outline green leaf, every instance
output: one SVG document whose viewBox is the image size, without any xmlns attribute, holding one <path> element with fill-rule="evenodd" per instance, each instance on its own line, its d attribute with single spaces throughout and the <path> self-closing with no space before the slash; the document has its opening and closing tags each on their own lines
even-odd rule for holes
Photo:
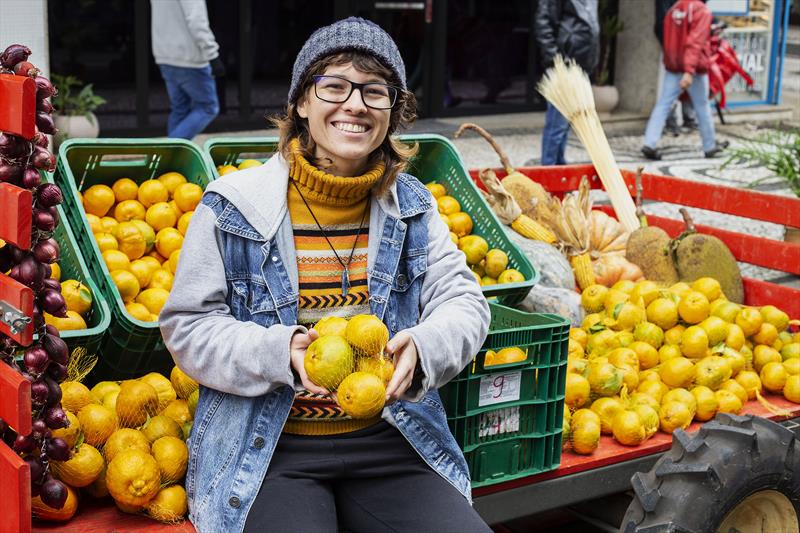
<svg viewBox="0 0 800 533">
<path fill-rule="evenodd" d="M 85 436 L 83 431 L 80 431 L 74 447 L 75 450 L 78 451 L 85 440 Z"/>
<path fill-rule="evenodd" d="M 593 333 L 591 334 L 597 333 L 606 329 L 607 329 L 607 327 L 601 323 L 597 323 L 595 324 L 589 328 L 589 333 Z"/>
<path fill-rule="evenodd" d="M 712 348 L 711 352 L 714 354 L 720 353 L 724 353 L 726 346 L 724 342 L 721 342 Z"/>
<path fill-rule="evenodd" d="M 621 302 L 615 305 L 615 306 L 612 314 L 614 319 L 617 319 L 623 307 L 626 302 Z"/>
</svg>

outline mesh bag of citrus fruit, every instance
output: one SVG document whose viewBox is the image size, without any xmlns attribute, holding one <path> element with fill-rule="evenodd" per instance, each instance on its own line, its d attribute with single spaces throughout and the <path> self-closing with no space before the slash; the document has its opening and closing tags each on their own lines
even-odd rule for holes
<svg viewBox="0 0 800 533">
<path fill-rule="evenodd" d="M 337 399 L 344 412 L 355 419 L 370 418 L 378 415 L 384 407 L 386 388 L 394 372 L 393 362 L 383 354 L 389 338 L 389 331 L 377 316 L 362 314 L 347 319 L 340 317 L 331 317 L 320 320 L 313 328 L 321 335 L 308 346 L 304 361 L 304 367 L 309 378 L 314 383 L 332 392 L 336 391 Z"/>
<path fill-rule="evenodd" d="M 110 495 L 121 510 L 131 513 L 142 513 L 165 523 L 176 523 L 184 519 L 187 511 L 187 498 L 182 483 L 188 464 L 188 448 L 185 442 L 191 430 L 200 386 L 175 366 L 169 377 L 153 372 L 135 379 L 120 382 L 102 381 L 90 389 L 78 380 L 67 380 L 62 385 L 62 404 L 70 425 L 53 433 L 65 441 L 70 449 L 69 460 L 50 462 L 53 475 L 71 487 L 81 488 L 90 496 L 100 498 Z"/>
</svg>

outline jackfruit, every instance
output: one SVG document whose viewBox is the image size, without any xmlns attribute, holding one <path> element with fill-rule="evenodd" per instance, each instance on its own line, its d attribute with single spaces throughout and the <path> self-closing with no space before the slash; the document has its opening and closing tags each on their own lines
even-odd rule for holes
<svg viewBox="0 0 800 533">
<path fill-rule="evenodd" d="M 726 245 L 718 238 L 710 235 L 697 233 L 693 222 L 686 208 L 679 209 L 686 224 L 686 230 L 676 238 L 672 246 L 675 254 L 675 261 L 681 281 L 690 283 L 701 277 L 711 277 L 719 281 L 722 290 L 727 299 L 733 302 L 741 304 L 745 298 L 740 270 L 735 258 Z"/>
<path fill-rule="evenodd" d="M 625 258 L 640 267 L 644 275 L 645 279 L 664 284 L 671 285 L 679 281 L 679 276 L 670 249 L 671 238 L 663 229 L 652 226 L 646 226 L 633 231 L 630 235 L 627 242 Z"/>
</svg>

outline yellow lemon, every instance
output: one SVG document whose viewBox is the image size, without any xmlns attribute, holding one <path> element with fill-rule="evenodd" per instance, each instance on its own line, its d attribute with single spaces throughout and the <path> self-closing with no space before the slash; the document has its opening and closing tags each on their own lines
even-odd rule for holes
<svg viewBox="0 0 800 533">
<path fill-rule="evenodd" d="M 659 412 L 660 424 L 661 431 L 671 434 L 675 429 L 680 428 L 685 429 L 691 422 L 693 415 L 689 408 L 683 402 L 671 401 L 661 405 Z"/>
<path fill-rule="evenodd" d="M 134 260 L 143 256 L 146 250 L 146 245 L 144 236 L 137 226 L 131 222 L 122 222 L 114 229 L 114 236 L 118 242 L 119 250 L 125 254 L 130 260 Z"/>
<path fill-rule="evenodd" d="M 135 219 L 140 220 L 144 220 L 146 212 L 144 206 L 136 200 L 126 200 L 119 203 L 114 207 L 114 219 L 120 222 L 127 222 Z"/>
<path fill-rule="evenodd" d="M 742 330 L 747 338 L 755 334 L 759 331 L 764 320 L 760 312 L 754 308 L 743 308 L 737 315 L 735 321 Z"/>
<path fill-rule="evenodd" d="M 150 283 L 152 275 L 155 270 L 148 261 L 147 263 L 141 259 L 132 260 L 129 270 L 136 277 L 140 287 L 147 287 Z"/>
<path fill-rule="evenodd" d="M 110 436 L 117 428 L 117 420 L 115 412 L 101 405 L 90 403 L 81 408 L 77 415 L 80 425 L 84 435 L 85 442 L 90 444 L 95 447 L 102 447 Z"/>
<path fill-rule="evenodd" d="M 177 250 L 173 251 L 170 255 L 168 261 L 169 269 L 174 275 L 176 272 L 178 267 L 178 263 L 181 249 Z"/>
<path fill-rule="evenodd" d="M 138 186 L 131 178 L 121 178 L 116 180 L 112 186 L 116 201 L 121 202 L 128 200 L 134 200 L 137 198 Z"/>
<path fill-rule="evenodd" d="M 689 391 L 695 396 L 697 406 L 695 416 L 696 419 L 700 421 L 707 421 L 714 417 L 719 406 L 719 403 L 713 390 L 705 386 L 696 386 Z"/>
<path fill-rule="evenodd" d="M 147 288 L 154 289 L 163 289 L 167 291 L 171 290 L 173 284 L 174 278 L 173 274 L 168 270 L 162 267 L 160 267 L 153 271 L 150 282 Z"/>
<path fill-rule="evenodd" d="M 92 293 L 88 286 L 84 285 L 78 281 L 74 280 L 67 280 L 61 283 L 61 291 L 66 303 L 67 309 L 74 311 L 82 315 L 86 314 L 91 308 L 93 300 Z"/>
<path fill-rule="evenodd" d="M 125 304 L 126 309 L 130 315 L 139 320 L 146 322 L 150 322 L 150 313 L 148 309 L 142 304 L 134 302 L 129 302 Z"/>
<path fill-rule="evenodd" d="M 232 172 L 235 172 L 239 170 L 237 166 L 231 165 L 224 165 L 217 167 L 218 172 L 220 176 L 223 176 Z"/>
<path fill-rule="evenodd" d="M 178 172 L 168 172 L 159 176 L 157 179 L 160 182 L 165 186 L 169 194 L 173 194 L 175 190 L 178 186 L 187 182 L 186 178 L 182 174 Z"/>
<path fill-rule="evenodd" d="M 174 227 L 177 221 L 177 217 L 176 214 L 167 202 L 158 202 L 148 208 L 145 217 L 145 221 L 157 232 L 165 228 Z"/>
<path fill-rule="evenodd" d="M 168 259 L 164 257 L 155 249 L 150 252 L 147 255 L 151 257 L 158 261 L 159 268 L 163 263 L 163 262 L 167 260 Z"/>
<path fill-rule="evenodd" d="M 103 232 L 113 234 L 113 229 L 117 226 L 118 222 L 116 219 L 110 216 L 103 216 L 100 220 Z"/>
<path fill-rule="evenodd" d="M 55 317 L 47 313 L 44 313 L 45 323 L 52 325 L 61 331 L 66 331 L 87 329 L 87 324 L 81 315 L 74 311 L 67 310 L 67 317 L 63 318 Z"/>
<path fill-rule="evenodd" d="M 113 190 L 106 185 L 99 184 L 89 187 L 83 194 L 83 203 L 85 211 L 98 217 L 104 217 L 115 202 L 115 196 Z"/>
<path fill-rule="evenodd" d="M 176 215 L 176 217 L 180 218 L 184 213 L 178 206 L 174 200 L 168 201 L 168 205 L 172 208 Z"/>
<path fill-rule="evenodd" d="M 450 224 L 451 231 L 453 231 L 457 236 L 462 237 L 471 233 L 473 228 L 473 222 L 471 217 L 467 213 L 459 211 L 451 214 L 448 217 Z"/>
<path fill-rule="evenodd" d="M 706 297 L 708 301 L 713 301 L 723 296 L 720 283 L 716 279 L 709 277 L 701 277 L 694 281 L 691 285 L 692 290 L 700 292 Z"/>
<path fill-rule="evenodd" d="M 767 390 L 774 393 L 781 393 L 785 385 L 787 379 L 789 375 L 785 368 L 781 362 L 769 362 L 762 367 L 759 374 L 763 387 Z"/>
<path fill-rule="evenodd" d="M 138 280 L 132 273 L 126 270 L 115 270 L 110 273 L 113 282 L 119 291 L 124 302 L 129 302 L 134 300 L 139 293 L 140 287 Z"/>
<path fill-rule="evenodd" d="M 120 270 L 128 270 L 130 267 L 130 259 L 126 254 L 118 250 L 107 250 L 101 254 L 109 271 Z"/>
<path fill-rule="evenodd" d="M 169 296 L 169 291 L 159 288 L 148 288 L 140 293 L 136 298 L 136 302 L 144 305 L 152 314 L 157 315 L 159 314 L 166 301 Z"/>
<path fill-rule="evenodd" d="M 176 524 L 182 521 L 188 510 L 188 499 L 184 488 L 178 484 L 167 486 L 159 490 L 155 497 L 146 504 L 145 509 L 146 513 L 154 519 L 165 523 Z"/>
<path fill-rule="evenodd" d="M 263 163 L 260 161 L 253 159 L 245 159 L 238 164 L 238 169 L 241 170 L 261 166 Z"/>
<path fill-rule="evenodd" d="M 681 340 L 681 350 L 684 356 L 691 358 L 700 358 L 705 356 L 709 347 L 709 342 L 708 335 L 704 329 L 699 326 L 690 326 L 683 332 Z"/>
<path fill-rule="evenodd" d="M 99 232 L 94 234 L 94 238 L 101 253 L 107 250 L 117 250 L 119 247 L 118 243 L 115 237 L 111 234 L 103 232 Z"/>
<path fill-rule="evenodd" d="M 194 412 L 191 403 L 191 397 L 199 388 L 199 384 L 182 371 L 179 367 L 174 366 L 170 374 L 170 380 L 179 398 L 184 399 L 190 399 L 188 406 L 194 417 Z M 195 397 L 195 405 L 197 399 Z"/>
<path fill-rule="evenodd" d="M 666 360 L 659 369 L 659 375 L 662 381 L 669 387 L 684 387 L 691 383 L 694 376 L 694 365 L 690 360 L 683 357 L 679 357 Z"/>
<path fill-rule="evenodd" d="M 114 431 L 107 440 L 103 448 L 103 454 L 108 464 L 122 451 L 132 449 L 137 449 L 149 454 L 151 451 L 151 443 L 141 431 L 131 428 L 121 428 Z"/>
<path fill-rule="evenodd" d="M 169 435 L 164 435 L 154 441 L 152 445 L 152 454 L 158 463 L 161 474 L 162 483 L 168 483 L 178 481 L 182 479 L 186 471 L 188 462 L 188 449 L 185 443 L 179 436 Z"/>
<path fill-rule="evenodd" d="M 178 250 L 182 247 L 183 240 L 183 236 L 177 229 L 170 227 L 160 230 L 156 235 L 156 239 L 155 248 L 162 257 L 168 258 L 173 251 Z"/>
<path fill-rule="evenodd" d="M 101 221 L 101 218 L 97 216 L 90 213 L 86 213 L 86 219 L 93 234 L 96 234 L 104 231 Z"/>
<path fill-rule="evenodd" d="M 156 237 L 155 232 L 151 226 L 146 222 L 142 220 L 135 219 L 130 221 L 139 229 L 143 236 L 145 241 L 146 253 L 151 251 L 154 246 Z"/>
<path fill-rule="evenodd" d="M 203 190 L 199 185 L 192 183 L 186 183 L 177 187 L 174 192 L 174 200 L 178 208 L 183 212 L 193 211 L 202 198 Z"/>
<path fill-rule="evenodd" d="M 169 191 L 163 183 L 154 179 L 143 181 L 139 188 L 137 198 L 146 209 L 159 202 L 167 202 L 169 199 Z"/>
<path fill-rule="evenodd" d="M 496 280 L 500 284 L 513 283 L 517 283 L 525 281 L 524 275 L 516 269 L 505 269 Z"/>
<path fill-rule="evenodd" d="M 51 266 L 51 274 L 50 278 L 56 280 L 56 281 L 60 281 L 61 277 L 61 271 L 60 267 L 58 263 L 53 263 Z"/>
<path fill-rule="evenodd" d="M 185 236 L 189 226 L 189 223 L 194 212 L 195 211 L 189 211 L 182 214 L 178 220 L 177 224 L 177 228 L 180 233 Z"/>
<path fill-rule="evenodd" d="M 437 199 L 447 194 L 446 188 L 442 184 L 435 182 L 428 182 L 425 186 L 431 193 L 435 199 Z"/>
<path fill-rule="evenodd" d="M 697 324 L 704 320 L 708 317 L 710 312 L 709 307 L 709 302 L 706 296 L 702 293 L 695 291 L 689 291 L 682 296 L 678 305 L 678 311 L 681 318 L 685 322 L 689 324 Z"/>
<path fill-rule="evenodd" d="M 73 381 L 65 381 L 60 384 L 62 394 L 61 405 L 64 410 L 77 413 L 84 407 L 93 401 L 90 390 L 86 386 L 79 382 Z"/>
<path fill-rule="evenodd" d="M 437 205 L 439 213 L 444 214 L 448 216 L 460 211 L 461 207 L 457 199 L 448 195 L 437 198 Z"/>
<path fill-rule="evenodd" d="M 151 455 L 137 449 L 127 449 L 118 453 L 108 465 L 106 475 L 106 484 L 110 494 L 117 501 L 123 504 L 133 506 L 143 506 L 150 502 L 159 492 L 161 477 L 157 462 Z"/>
</svg>

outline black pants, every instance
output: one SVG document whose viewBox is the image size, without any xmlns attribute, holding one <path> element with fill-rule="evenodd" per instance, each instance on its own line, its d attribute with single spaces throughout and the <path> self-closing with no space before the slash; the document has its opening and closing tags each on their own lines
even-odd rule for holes
<svg viewBox="0 0 800 533">
<path fill-rule="evenodd" d="M 284 532 L 335 532 L 342 529 L 355 533 L 405 532 L 414 533 L 485 533 L 491 531 L 460 492 L 427 465 L 396 428 L 382 421 L 375 425 L 355 432 L 333 436 L 302 436 L 283 434 L 279 440 L 264 481 L 249 513 L 245 527 L 245 533 Z"/>
</svg>

